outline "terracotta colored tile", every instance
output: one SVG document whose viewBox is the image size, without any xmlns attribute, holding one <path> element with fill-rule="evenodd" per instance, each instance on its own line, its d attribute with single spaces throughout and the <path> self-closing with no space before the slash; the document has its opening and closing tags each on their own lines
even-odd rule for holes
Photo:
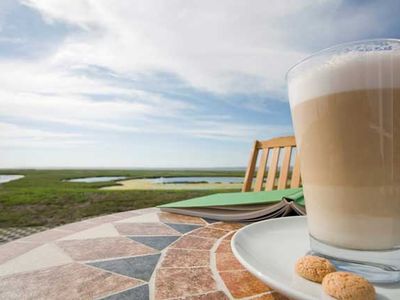
<svg viewBox="0 0 400 300">
<path fill-rule="evenodd" d="M 233 237 L 236 232 L 232 232 L 223 239 L 226 241 L 231 241 Z"/>
<path fill-rule="evenodd" d="M 101 297 L 142 284 L 142 282 L 133 278 L 129 278 L 76 263 L 65 265 L 32 272 L 3 277 L 0 281 L 0 299 L 89 299 Z"/>
<path fill-rule="evenodd" d="M 169 267 L 208 267 L 210 263 L 210 255 L 209 251 L 188 250 L 180 249 L 169 249 L 167 252 L 161 265 L 162 268 Z"/>
<path fill-rule="evenodd" d="M 243 227 L 243 225 L 239 223 L 234 223 L 224 222 L 222 223 L 217 223 L 207 226 L 210 228 L 222 229 L 224 230 L 231 231 L 235 230 L 235 231 Z"/>
<path fill-rule="evenodd" d="M 79 261 L 94 260 L 109 258 L 129 256 L 158 253 L 153 249 L 141 244 L 127 238 L 122 238 L 117 237 L 113 238 L 103 238 L 84 240 L 76 240 L 60 241 L 56 244 L 74 259 Z"/>
<path fill-rule="evenodd" d="M 271 292 L 273 293 L 269 293 L 259 296 L 257 296 L 253 298 L 250 299 L 255 300 L 290 300 L 290 299 L 276 292 Z"/>
<path fill-rule="evenodd" d="M 231 244 L 232 243 L 228 240 L 226 240 L 224 239 L 220 244 L 217 249 L 216 252 L 217 253 L 232 253 Z"/>
<path fill-rule="evenodd" d="M 205 221 L 204 221 L 200 218 L 196 217 L 183 215 L 171 213 L 161 212 L 160 214 L 159 212 L 159 217 L 162 222 L 169 223 L 184 223 L 191 224 L 206 225 Z"/>
<path fill-rule="evenodd" d="M 214 240 L 210 239 L 203 238 L 195 236 L 186 235 L 182 237 L 169 248 L 173 248 L 194 249 L 201 250 L 211 250 L 215 242 Z"/>
<path fill-rule="evenodd" d="M 41 245 L 41 243 L 25 242 L 20 242 L 19 240 L 17 241 L 10 242 L 0 246 L 0 264 L 2 264 L 9 260 L 14 258 L 27 252 Z"/>
<path fill-rule="evenodd" d="M 123 235 L 136 235 L 140 236 L 151 235 L 155 235 L 159 236 L 164 235 L 180 235 L 180 233 L 174 230 L 170 227 L 160 223 L 115 223 L 114 225 L 119 232 Z"/>
<path fill-rule="evenodd" d="M 208 227 L 204 227 L 206 228 L 201 228 L 196 230 L 189 234 L 189 235 L 193 236 L 197 236 L 207 238 L 218 239 L 227 234 L 229 232 L 223 230 L 210 228 Z"/>
<path fill-rule="evenodd" d="M 43 231 L 21 239 L 18 241 L 34 242 L 38 242 L 45 243 L 57 240 L 58 239 L 70 234 L 74 232 L 70 230 L 68 230 L 50 229 L 50 230 Z"/>
<path fill-rule="evenodd" d="M 216 262 L 217 270 L 220 271 L 240 270 L 244 270 L 244 268 L 235 257 L 232 253 L 217 253 L 216 256 Z"/>
<path fill-rule="evenodd" d="M 247 271 L 228 271 L 226 272 L 220 272 L 220 275 L 229 291 L 230 291 L 233 297 L 238 298 L 248 297 L 269 291 L 271 291 L 271 289 L 251 274 Z"/>
<path fill-rule="evenodd" d="M 211 270 L 208 268 L 169 268 L 165 269 L 159 269 L 157 272 L 155 284 L 156 289 L 155 294 L 155 299 L 162 299 L 175 298 L 208 293 L 216 290 L 216 287 Z"/>
<path fill-rule="evenodd" d="M 179 300 L 229 300 L 229 299 L 225 294 L 224 292 L 220 291 L 215 291 L 217 292 L 212 292 L 200 295 L 192 296 L 187 297 L 179 298 Z"/>
</svg>

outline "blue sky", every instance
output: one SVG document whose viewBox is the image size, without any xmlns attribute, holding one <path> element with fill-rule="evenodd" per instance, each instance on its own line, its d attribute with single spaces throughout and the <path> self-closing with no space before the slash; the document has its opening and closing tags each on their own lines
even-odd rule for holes
<svg viewBox="0 0 400 300">
<path fill-rule="evenodd" d="M 226 167 L 245 166 L 253 140 L 293 134 L 284 78 L 286 70 L 296 62 L 315 51 L 334 44 L 353 40 L 382 37 L 399 38 L 400 28 L 400 1 L 274 0 L 231 1 L 155 0 L 130 1 L 126 0 L 0 0 L 0 167 L 114 167 L 123 168 L 146 167 Z"/>
</svg>

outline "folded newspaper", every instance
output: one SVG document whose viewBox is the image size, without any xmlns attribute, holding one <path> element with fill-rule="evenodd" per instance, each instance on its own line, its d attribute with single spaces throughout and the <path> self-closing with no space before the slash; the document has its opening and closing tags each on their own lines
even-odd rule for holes
<svg viewBox="0 0 400 300">
<path fill-rule="evenodd" d="M 239 221 L 250 222 L 279 217 L 285 216 L 291 214 L 303 215 L 306 213 L 304 205 L 304 198 L 302 188 L 296 188 L 294 189 L 276 190 L 272 191 L 256 192 L 220 193 L 166 204 L 158 207 L 163 211 L 205 218 L 224 221 Z"/>
</svg>

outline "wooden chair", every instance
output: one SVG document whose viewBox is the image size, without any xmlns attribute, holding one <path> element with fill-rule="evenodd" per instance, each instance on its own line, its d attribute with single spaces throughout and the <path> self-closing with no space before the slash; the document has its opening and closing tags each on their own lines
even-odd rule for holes
<svg viewBox="0 0 400 300">
<path fill-rule="evenodd" d="M 289 136 L 287 137 L 279 137 L 264 141 L 255 141 L 246 173 L 242 190 L 242 192 L 246 192 L 251 191 L 255 170 L 257 169 L 257 173 L 254 185 L 253 191 L 261 191 L 265 182 L 264 190 L 269 191 L 269 190 L 301 187 L 300 164 L 297 152 L 293 155 L 294 164 L 289 186 L 289 172 L 293 149 L 296 145 L 295 136 Z M 265 174 L 267 170 L 268 157 L 272 155 L 270 164 L 268 168 L 267 176 L 265 181 Z M 260 162 L 258 168 L 257 167 L 257 163 L 259 152 L 262 152 Z M 283 151 L 283 157 L 281 166 L 279 167 L 279 157 Z M 276 176 L 279 168 L 279 176 L 277 184 L 276 183 Z"/>
</svg>

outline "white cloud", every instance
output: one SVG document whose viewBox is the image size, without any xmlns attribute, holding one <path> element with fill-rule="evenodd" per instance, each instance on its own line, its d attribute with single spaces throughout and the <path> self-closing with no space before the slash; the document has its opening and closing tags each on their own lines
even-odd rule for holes
<svg viewBox="0 0 400 300">
<path fill-rule="evenodd" d="M 135 132 L 141 129 L 130 124 L 135 121 L 158 118 L 169 118 L 179 115 L 185 111 L 190 111 L 194 109 L 193 105 L 179 100 L 168 99 L 158 94 L 123 86 L 115 82 L 95 78 L 91 78 L 76 71 L 55 66 L 47 60 L 29 62 L 13 60 L 9 61 L 0 61 L 0 117 L 45 122 L 57 123 L 72 126 L 100 130 L 111 130 L 123 132 Z M 95 99 L 98 94 L 103 99 Z"/>
<path fill-rule="evenodd" d="M 391 12 L 390 5 L 369 4 L 351 8 L 343 0 L 258 0 L 242 1 L 220 0 L 78 0 L 19 0 L 31 9 L 36 10 L 50 26 L 61 23 L 69 24 L 63 35 L 41 58 L 37 54 L 16 59 L 17 55 L 0 59 L 0 126 L 0 147 L 57 147 L 61 145 L 72 147 L 99 142 L 104 136 L 125 135 L 118 142 L 125 145 L 123 138 L 135 140 L 135 136 L 145 133 L 163 134 L 167 140 L 171 136 L 197 137 L 227 142 L 238 141 L 243 145 L 253 138 L 266 138 L 291 132 L 290 126 L 272 124 L 248 118 L 235 119 L 235 114 L 243 110 L 269 111 L 269 99 L 286 99 L 284 74 L 289 67 L 312 51 L 330 44 L 362 37 L 367 34 L 383 32 L 396 11 Z M 248 97 L 245 103 L 229 103 L 229 110 L 235 111 L 232 115 L 206 107 L 210 98 L 195 104 L 187 100 L 170 98 L 129 83 L 142 76 L 148 78 L 161 71 L 182 80 L 182 91 L 189 85 L 197 89 L 219 94 L 211 99 L 230 99 L 231 92 L 255 95 L 268 95 L 268 99 Z M 14 0 L 0 2 L 0 43 L 17 46 L 21 41 L 18 37 L 3 35 L 8 12 L 16 6 Z M 180 162 L 182 151 L 171 146 L 170 159 Z M 83 147 L 87 154 L 78 153 L 74 159 L 92 159 L 92 149 Z M 151 87 L 158 91 L 179 93 L 175 86 Z M 157 147 L 137 152 L 137 163 Z M 7 159 L 16 163 L 21 156 L 13 159 L 14 152 L 9 150 Z M 221 149 L 219 160 L 225 162 L 229 160 Z M 133 145 L 126 157 L 131 157 L 138 145 Z M 151 157 L 165 157 L 155 151 Z M 124 161 L 123 154 L 112 157 Z M 147 137 L 150 144 L 156 135 Z M 53 164 L 60 158 L 55 153 Z M 97 157 L 93 157 L 93 165 L 98 163 Z M 47 155 L 43 155 L 43 161 L 46 165 Z M 83 136 L 74 136 L 77 131 Z M 27 152 L 26 161 L 31 159 Z"/>
<path fill-rule="evenodd" d="M 287 125 L 275 125 L 271 124 L 267 125 L 253 124 L 247 124 L 231 121 L 233 120 L 201 120 L 201 119 L 194 122 L 190 128 L 183 128 L 180 132 L 187 135 L 197 137 L 220 140 L 230 140 L 247 142 L 250 140 L 271 138 L 275 136 L 288 135 L 293 134 L 291 126 Z"/>
<path fill-rule="evenodd" d="M 71 147 L 93 143 L 80 134 L 70 133 L 62 133 L 57 131 L 53 131 L 34 129 L 30 127 L 3 122 L 0 122 L 0 148 L 21 147 L 25 148 L 36 147 L 44 147 L 48 148 Z"/>
<path fill-rule="evenodd" d="M 196 87 L 222 93 L 267 91 L 271 93 L 282 95 L 284 87 L 284 73 L 293 63 L 303 57 L 305 53 L 286 46 L 286 34 L 279 29 L 280 25 L 291 20 L 292 15 L 304 9 L 313 9 L 312 1 L 260 1 L 244 2 L 222 1 L 186 1 L 174 0 L 166 2 L 154 0 L 146 1 L 77 1 L 73 2 L 66 0 L 32 0 L 27 2 L 50 20 L 56 20 L 79 26 L 85 31 L 70 36 L 54 55 L 53 62 L 60 65 L 91 64 L 106 67 L 118 72 L 125 73 L 144 71 L 165 71 L 177 74 L 184 80 Z"/>
<path fill-rule="evenodd" d="M 282 97 L 285 93 L 284 75 L 287 69 L 310 52 L 307 48 L 310 44 L 323 45 L 358 37 L 363 33 L 376 31 L 384 26 L 374 13 L 379 10 L 376 6 L 366 5 L 359 9 L 353 9 L 351 16 L 345 13 L 336 14 L 337 10 L 344 6 L 341 0 L 271 0 L 236 1 L 224 0 L 217 1 L 157 0 L 119 0 L 84 0 L 80 1 L 60 0 L 27 0 L 28 5 L 36 9 L 47 19 L 60 21 L 79 26 L 85 30 L 69 37 L 53 57 L 55 63 L 67 65 L 84 63 L 103 66 L 122 73 L 161 70 L 176 74 L 195 87 L 221 93 L 238 92 L 265 92 Z"/>
</svg>

